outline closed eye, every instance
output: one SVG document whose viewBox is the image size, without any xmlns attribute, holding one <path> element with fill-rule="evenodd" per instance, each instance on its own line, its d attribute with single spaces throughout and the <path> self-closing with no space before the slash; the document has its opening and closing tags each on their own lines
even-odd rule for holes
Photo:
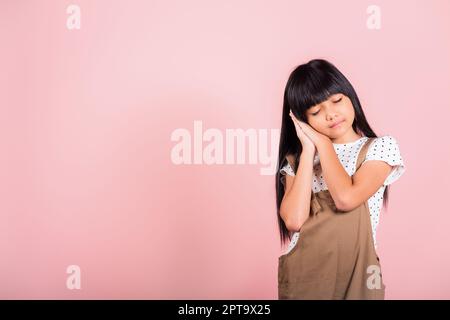
<svg viewBox="0 0 450 320">
<path fill-rule="evenodd" d="M 310 114 L 314 116 L 316 115 L 320 112 L 320 108 L 317 112 L 313 113 Z M 341 101 L 342 99 L 342 97 L 337 100 L 333 102 L 336 103 L 337 103 Z"/>
</svg>

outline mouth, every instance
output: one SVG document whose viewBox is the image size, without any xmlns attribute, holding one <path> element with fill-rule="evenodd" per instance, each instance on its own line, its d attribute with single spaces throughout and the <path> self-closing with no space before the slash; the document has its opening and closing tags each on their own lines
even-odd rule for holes
<svg viewBox="0 0 450 320">
<path fill-rule="evenodd" d="M 342 120 L 338 121 L 338 122 L 331 126 L 329 127 L 332 128 L 336 128 L 337 127 L 345 121 L 346 120 Z"/>
</svg>

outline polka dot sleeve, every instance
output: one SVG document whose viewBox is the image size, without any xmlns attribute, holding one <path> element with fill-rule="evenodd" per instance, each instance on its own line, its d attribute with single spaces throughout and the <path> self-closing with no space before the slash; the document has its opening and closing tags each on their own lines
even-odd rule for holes
<svg viewBox="0 0 450 320">
<path fill-rule="evenodd" d="M 378 137 L 370 146 L 365 159 L 363 163 L 369 160 L 377 160 L 384 161 L 393 167 L 390 174 L 386 179 L 384 183 L 385 186 L 391 184 L 398 179 L 405 172 L 406 168 L 403 162 L 400 152 L 399 146 L 397 142 L 394 137 L 390 136 L 384 136 L 382 137 Z"/>
<path fill-rule="evenodd" d="M 291 176 L 295 176 L 295 174 L 292 168 L 288 162 L 285 166 L 280 169 L 280 173 L 282 174 L 286 174 L 286 173 Z"/>
</svg>

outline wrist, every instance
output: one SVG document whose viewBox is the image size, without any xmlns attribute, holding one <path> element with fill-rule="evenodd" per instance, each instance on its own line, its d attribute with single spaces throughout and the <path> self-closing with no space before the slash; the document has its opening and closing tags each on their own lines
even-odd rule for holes
<svg viewBox="0 0 450 320">
<path fill-rule="evenodd" d="M 302 153 L 300 155 L 301 158 L 314 158 L 315 153 L 315 149 L 308 149 L 304 148 L 302 151 Z"/>
<path fill-rule="evenodd" d="M 316 148 L 317 146 L 318 152 L 321 148 L 333 146 L 332 145 L 332 144 L 331 140 L 327 137 L 322 137 L 321 139 L 320 137 L 319 143 L 318 141 Z"/>
</svg>

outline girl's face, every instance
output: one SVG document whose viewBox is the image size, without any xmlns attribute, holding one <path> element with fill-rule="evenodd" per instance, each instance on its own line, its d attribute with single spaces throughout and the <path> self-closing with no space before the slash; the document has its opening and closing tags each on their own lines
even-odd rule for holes
<svg viewBox="0 0 450 320">
<path fill-rule="evenodd" d="M 353 106 L 351 100 L 343 94 L 337 93 L 338 94 L 331 95 L 328 100 L 309 108 L 306 112 L 307 123 L 312 126 L 317 131 L 327 136 L 331 139 L 339 138 L 349 131 L 354 132 L 352 126 L 355 115 Z"/>
</svg>

